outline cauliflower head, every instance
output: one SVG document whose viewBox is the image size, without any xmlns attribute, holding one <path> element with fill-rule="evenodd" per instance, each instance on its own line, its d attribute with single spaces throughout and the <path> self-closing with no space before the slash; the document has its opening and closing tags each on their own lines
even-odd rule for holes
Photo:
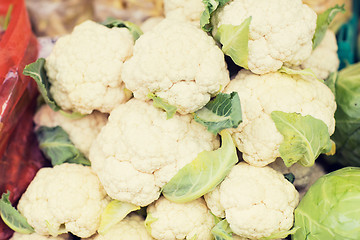
<svg viewBox="0 0 360 240">
<path fill-rule="evenodd" d="M 229 129 L 237 147 L 243 154 L 243 159 L 250 164 L 256 166 L 264 166 L 274 161 L 278 156 L 280 158 L 279 147 L 283 140 L 283 136 L 278 131 L 271 117 L 271 112 L 276 110 L 290 113 L 294 112 L 302 114 L 303 116 L 308 115 L 321 120 L 328 126 L 328 130 L 330 135 L 334 132 L 335 124 L 334 113 L 336 109 L 335 97 L 329 88 L 318 80 L 305 78 L 299 75 L 292 75 L 276 72 L 263 75 L 257 75 L 245 70 L 241 70 L 225 89 L 225 92 L 229 93 L 234 91 L 239 93 L 241 104 L 243 122 L 235 129 Z"/>
<path fill-rule="evenodd" d="M 37 126 L 41 126 L 52 127 L 61 126 L 68 134 L 70 139 L 75 146 L 88 158 L 90 148 L 92 143 L 100 131 L 102 127 L 106 124 L 107 120 L 107 115 L 96 111 L 84 117 L 77 119 L 73 119 L 63 116 L 60 112 L 56 112 L 51 109 L 48 105 L 43 105 L 37 112 L 34 117 L 34 121 Z"/>
<path fill-rule="evenodd" d="M 54 166 L 53 168 L 41 168 L 21 198 L 18 205 L 18 209 L 37 233 L 44 235 L 55 235 L 66 232 L 70 232 L 79 237 L 89 237 L 95 233 L 99 226 L 101 213 L 109 202 L 106 193 L 97 177 L 90 167 L 74 164 L 69 164 L 66 163 Z"/>
<path fill-rule="evenodd" d="M 218 187 L 220 198 L 212 199 L 212 192 L 208 193 L 205 199 L 208 203 L 212 201 L 212 205 L 208 204 L 211 211 L 215 214 L 211 206 L 217 204 L 217 209 L 224 208 L 224 214 L 233 232 L 239 236 L 251 239 L 258 239 L 271 236 L 273 234 L 289 230 L 293 224 L 293 212 L 299 201 L 299 195 L 295 188 L 290 182 L 286 180 L 282 174 L 269 167 L 255 167 L 242 162 L 232 168 L 230 173 Z"/>
<path fill-rule="evenodd" d="M 248 48 L 249 46 L 248 67 L 252 72 L 259 74 L 263 74 L 276 71 L 281 68 L 283 64 L 292 65 L 298 65 L 308 58 L 312 51 L 312 39 L 315 32 L 317 15 L 311 8 L 303 4 L 301 0 L 232 0 L 215 12 L 211 20 L 213 26 L 214 26 L 212 34 L 215 36 L 218 28 L 223 24 L 239 25 L 243 23 L 246 18 L 252 17 L 250 25 L 249 37 Z"/>
<path fill-rule="evenodd" d="M 69 35 L 64 36 L 58 39 L 51 54 L 46 58 L 45 68 L 51 84 L 50 91 L 54 99 L 63 110 L 68 110 L 78 112 L 84 114 L 90 114 L 94 109 L 108 114 L 115 106 L 128 100 L 129 96 L 124 89 L 124 84 L 121 79 L 121 74 L 124 62 L 132 55 L 134 40 L 128 29 L 124 28 L 109 28 L 89 20 L 75 27 L 74 31 Z"/>
<path fill-rule="evenodd" d="M 211 96 L 217 93 L 227 85 L 229 81 L 228 70 L 224 59 L 224 55 L 213 39 L 204 32 L 190 23 L 167 19 L 166 18 L 151 31 L 145 33 L 135 42 L 133 57 L 125 63 L 122 73 L 122 78 L 129 90 L 133 92 L 135 98 L 146 100 L 149 93 L 153 93 L 157 96 L 164 99 L 170 104 L 176 106 L 179 113 L 184 114 L 193 112 L 201 108 L 210 100 Z"/>
<path fill-rule="evenodd" d="M 312 53 L 309 58 L 304 61 L 300 66 L 303 69 L 309 68 L 312 69 L 316 76 L 321 79 L 325 79 L 329 76 L 331 72 L 335 72 L 338 68 L 340 63 L 337 52 L 338 48 L 335 33 L 328 29 L 323 39 L 319 45 Z"/>
<path fill-rule="evenodd" d="M 147 208 L 147 212 L 154 221 L 150 225 L 150 232 L 153 237 L 160 240 L 194 239 L 209 240 L 213 239 L 211 231 L 215 224 L 215 220 L 207 207 L 203 198 L 199 198 L 193 201 L 186 203 L 181 203 L 181 204 L 172 202 L 163 197 L 162 197 Z"/>
<path fill-rule="evenodd" d="M 103 235 L 98 234 L 90 238 L 84 239 L 85 240 L 151 240 L 153 239 L 148 233 L 145 227 L 144 220 L 140 216 L 133 214 L 128 216 L 117 224 L 112 227 L 108 232 Z"/>
<path fill-rule="evenodd" d="M 59 236 L 55 237 L 43 235 L 41 235 L 37 233 L 27 234 L 22 234 L 17 232 L 16 231 L 10 239 L 11 240 L 68 240 L 73 239 L 67 234 L 63 234 Z"/>
<path fill-rule="evenodd" d="M 164 19 L 164 17 L 160 16 L 156 16 L 158 17 L 151 17 L 146 20 L 142 23 L 140 27 L 143 32 L 144 33 L 150 31 Z"/>
<path fill-rule="evenodd" d="M 172 18 L 180 20 L 188 21 L 193 23 L 197 26 L 199 27 L 200 25 L 200 17 L 205 7 L 204 8 L 204 3 L 200 0 L 164 0 L 164 13 L 167 19 L 168 18 Z"/>
<path fill-rule="evenodd" d="M 151 102 L 144 102 L 137 99 L 131 99 L 126 103 L 119 106 L 111 112 L 108 122 L 103 128 L 90 149 L 90 159 L 92 166 L 110 197 L 122 201 L 131 203 L 135 205 L 144 206 L 148 205 L 158 198 L 160 194 L 160 188 L 166 184 L 180 169 L 197 157 L 198 153 L 205 150 L 211 151 L 219 146 L 219 139 L 209 132 L 201 125 L 195 122 L 191 115 L 183 115 L 175 114 L 173 118 L 167 120 L 165 112 L 153 106 Z"/>
</svg>

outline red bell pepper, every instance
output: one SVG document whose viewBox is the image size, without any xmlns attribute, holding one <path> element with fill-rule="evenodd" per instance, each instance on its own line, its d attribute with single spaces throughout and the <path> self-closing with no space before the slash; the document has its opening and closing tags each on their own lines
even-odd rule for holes
<svg viewBox="0 0 360 240">
<path fill-rule="evenodd" d="M 9 190 L 11 191 L 10 200 L 13 204 L 17 202 L 21 195 L 26 189 L 28 185 L 35 175 L 39 168 L 45 165 L 46 163 L 38 148 L 36 138 L 33 131 L 33 123 L 32 119 L 35 110 L 34 105 L 36 101 L 37 91 L 36 83 L 29 77 L 24 76 L 22 73 L 25 66 L 30 63 L 36 60 L 38 52 L 38 44 L 36 38 L 32 32 L 24 0 L 0 0 L 0 16 L 6 15 L 10 5 L 12 5 L 12 10 L 9 24 L 0 39 L 0 194 Z M 13 232 L 8 228 L 0 220 L 0 240 L 9 239 Z"/>
</svg>

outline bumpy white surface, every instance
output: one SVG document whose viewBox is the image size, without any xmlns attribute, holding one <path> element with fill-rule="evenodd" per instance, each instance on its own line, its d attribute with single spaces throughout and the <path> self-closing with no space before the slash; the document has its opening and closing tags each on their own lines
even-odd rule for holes
<svg viewBox="0 0 360 240">
<path fill-rule="evenodd" d="M 301 64 L 301 68 L 305 69 L 308 68 L 312 69 L 316 76 L 321 79 L 326 79 L 331 72 L 335 72 L 338 68 L 340 63 L 337 52 L 338 48 L 335 33 L 328 29 L 324 37 L 324 38 L 318 46 L 312 53 L 310 57 Z"/>
<path fill-rule="evenodd" d="M 140 216 L 136 215 L 131 215 L 129 216 L 128 216 L 117 224 L 112 227 L 106 234 L 102 235 L 98 234 L 90 238 L 84 239 L 85 240 L 151 240 L 153 239 L 148 233 L 145 227 L 144 221 Z"/>
<path fill-rule="evenodd" d="M 283 136 L 278 131 L 271 117 L 271 111 L 281 111 L 290 113 L 295 112 L 305 115 L 309 115 L 321 120 L 328 126 L 328 130 L 330 135 L 334 132 L 335 124 L 334 113 L 336 109 L 336 104 L 334 96 L 330 89 L 326 85 L 315 79 L 306 79 L 298 75 L 289 75 L 276 72 L 263 75 L 257 75 L 243 69 L 230 83 L 224 91 L 228 93 L 235 91 L 239 94 L 242 110 L 242 114 L 243 122 L 235 129 L 229 129 L 238 148 L 243 154 L 243 159 L 250 164 L 257 166 L 264 166 L 274 161 L 278 156 L 280 158 L 279 147 L 283 140 Z"/>
<path fill-rule="evenodd" d="M 200 198 L 190 202 L 181 204 L 172 202 L 163 197 L 162 197 L 147 208 L 147 213 L 157 220 L 150 224 L 151 234 L 155 239 L 162 240 L 177 240 L 190 239 L 209 240 L 213 239 L 211 231 L 215 224 L 214 218 L 207 207 L 204 200 Z"/>
<path fill-rule="evenodd" d="M 143 100 L 147 100 L 147 95 L 151 92 L 162 98 L 172 105 L 177 107 L 179 113 L 184 114 L 193 112 L 204 106 L 210 99 L 211 95 L 216 93 L 227 85 L 229 81 L 228 72 L 222 51 L 215 43 L 213 39 L 204 32 L 190 23 L 166 19 L 160 23 L 151 31 L 145 33 L 137 40 L 135 44 L 133 57 L 125 63 L 122 74 L 122 78 L 125 83 L 127 88 L 134 93 L 135 98 Z"/>
<path fill-rule="evenodd" d="M 164 17 L 160 16 L 156 17 L 151 17 L 146 20 L 142 23 L 140 27 L 143 32 L 144 33 L 150 31 L 164 19 Z"/>
<path fill-rule="evenodd" d="M 119 106 L 110 114 L 108 123 L 103 128 L 94 142 L 90 151 L 90 159 L 93 168 L 96 172 L 110 197 L 118 200 L 132 203 L 136 205 L 145 206 L 151 203 L 159 197 L 161 187 L 169 181 L 177 172 L 181 168 L 192 161 L 203 150 L 211 151 L 219 146 L 219 140 L 201 125 L 195 122 L 191 115 L 183 115 L 175 114 L 173 118 L 167 120 L 165 112 L 153 106 L 151 102 L 145 102 L 135 99 L 131 99 L 126 103 Z"/>
<path fill-rule="evenodd" d="M 48 105 L 43 105 L 37 112 L 34 117 L 34 121 L 37 126 L 41 126 L 52 127 L 61 126 L 68 134 L 70 139 L 77 148 L 88 158 L 90 148 L 92 143 L 93 142 L 103 126 L 107 123 L 107 114 L 103 114 L 99 112 L 94 112 L 91 114 L 81 118 L 77 119 L 71 119 L 62 115 L 62 114 L 58 112 L 54 112 Z"/>
<path fill-rule="evenodd" d="M 78 164 L 69 164 L 65 163 L 51 168 L 41 168 L 21 198 L 18 205 L 18 209 L 37 233 L 44 235 L 50 235 L 49 226 L 57 233 L 61 229 L 70 232 L 80 237 L 89 237 L 95 233 L 99 226 L 100 222 L 100 216 L 108 202 L 106 193 L 97 177 L 90 167 L 86 167 Z"/>
<path fill-rule="evenodd" d="M 239 236 L 251 239 L 259 239 L 263 237 L 268 237 L 273 234 L 283 231 L 289 230 L 293 224 L 293 212 L 299 201 L 299 195 L 294 186 L 284 178 L 282 174 L 269 167 L 254 167 L 243 162 L 233 167 L 230 173 L 218 187 L 220 192 L 220 202 L 217 203 L 225 210 L 225 216 L 233 232 Z M 207 200 L 212 197 L 210 192 Z"/>
<path fill-rule="evenodd" d="M 11 240 L 71 240 L 70 235 L 66 234 L 61 235 L 56 237 L 42 235 L 36 234 L 38 233 L 26 234 L 22 234 L 17 232 L 16 231 L 10 239 Z"/>
<path fill-rule="evenodd" d="M 312 49 L 312 39 L 315 32 L 317 15 L 314 11 L 300 0 L 233 0 L 217 11 L 211 21 L 214 26 L 213 35 L 215 36 L 218 27 L 224 24 L 240 25 L 246 19 L 251 16 L 252 18 L 250 26 L 249 39 L 249 51 L 248 66 L 251 71 L 258 74 L 262 74 L 275 71 L 281 68 L 282 64 L 294 65 L 298 65 L 310 56 Z"/>
<path fill-rule="evenodd" d="M 123 66 L 123 62 L 131 56 L 133 48 L 133 38 L 129 31 L 125 28 L 114 28 L 110 29 L 102 25 L 89 20 L 75 27 L 72 33 L 58 39 L 53 50 L 47 59 L 45 65 L 51 86 L 50 91 L 54 99 L 62 109 L 88 114 L 95 110 L 108 113 L 117 105 L 126 101 L 129 97 L 124 91 L 124 85 L 121 79 L 121 74 Z"/>
<path fill-rule="evenodd" d="M 202 0 L 164 0 L 164 13 L 166 17 L 166 18 L 170 18 L 187 21 L 192 22 L 197 26 L 199 27 L 200 25 L 200 17 L 205 8 L 205 6 Z"/>
</svg>

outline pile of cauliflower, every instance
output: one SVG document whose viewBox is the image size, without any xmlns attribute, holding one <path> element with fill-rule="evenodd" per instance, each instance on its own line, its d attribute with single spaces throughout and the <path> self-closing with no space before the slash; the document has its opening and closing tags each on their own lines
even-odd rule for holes
<svg viewBox="0 0 360 240">
<path fill-rule="evenodd" d="M 60 126 L 68 134 L 71 141 L 91 162 L 91 166 L 69 163 L 41 169 L 19 201 L 17 208 L 36 232 L 29 235 L 16 233 L 11 239 L 70 239 L 70 233 L 83 239 L 103 240 L 108 239 L 210 240 L 214 238 L 212 231 L 219 221 L 226 219 L 233 239 L 275 239 L 285 237 L 294 224 L 293 213 L 299 201 L 299 190 L 306 188 L 312 180 L 313 173 L 322 169 L 296 164 L 289 168 L 284 165 L 279 150 L 284 137 L 277 129 L 271 117 L 273 111 L 310 115 L 326 124 L 330 136 L 334 132 L 336 103 L 332 92 L 323 82 L 339 65 L 335 34 L 328 30 L 320 45 L 314 50 L 312 40 L 315 33 L 317 14 L 300 0 L 232 0 L 217 10 L 211 17 L 212 30 L 209 34 L 200 28 L 199 21 L 205 7 L 201 0 L 164 0 L 165 18 L 148 19 L 141 27 L 144 33 L 136 40 L 129 28 L 107 27 L 89 20 L 75 27 L 71 34 L 59 38 L 45 63 L 45 69 L 51 86 L 49 90 L 54 100 L 63 111 L 81 113 L 83 118 L 69 118 L 43 104 L 34 117 L 36 128 Z M 239 152 L 239 161 L 221 183 L 202 197 L 186 203 L 175 203 L 162 196 L 162 188 L 186 165 L 190 163 L 203 151 L 214 151 L 220 147 L 221 139 L 194 120 L 194 113 L 203 108 L 218 92 L 227 93 L 237 92 L 241 102 L 242 122 L 235 128 L 227 128 Z M 248 47 L 248 69 L 239 68 L 237 72 L 229 72 L 227 59 L 214 37 L 221 24 L 238 25 L 251 16 Z M 105 233 L 98 233 L 104 211 L 109 203 L 114 200 L 146 209 L 146 218 L 137 211 L 131 213 Z M 174 117 L 168 118 L 167 113 L 153 104 L 154 96 L 177 108 Z M 311 69 L 317 77 L 305 77 L 300 74 L 289 74 L 279 71 L 284 67 L 295 69 Z M 295 175 L 294 185 L 282 175 L 290 172 Z"/>
</svg>

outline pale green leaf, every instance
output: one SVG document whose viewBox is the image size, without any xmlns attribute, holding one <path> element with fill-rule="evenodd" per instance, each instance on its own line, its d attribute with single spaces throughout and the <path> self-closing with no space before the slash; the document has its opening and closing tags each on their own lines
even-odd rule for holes
<svg viewBox="0 0 360 240">
<path fill-rule="evenodd" d="M 107 233 L 111 228 L 125 218 L 129 213 L 140 209 L 140 207 L 129 203 L 123 202 L 116 200 L 112 200 L 106 207 L 101 216 L 100 226 L 98 230 L 99 234 L 103 235 Z"/>
<path fill-rule="evenodd" d="M 216 224 L 211 231 L 211 232 L 213 235 L 215 240 L 233 240 L 232 231 L 230 227 L 228 222 L 224 219 Z"/>
<path fill-rule="evenodd" d="M 235 146 L 231 137 L 230 133 L 225 130 L 223 130 L 220 134 L 222 138 L 222 145 L 219 149 L 212 151 L 204 151 L 198 154 L 198 156 L 190 163 L 184 166 L 163 188 L 163 195 L 172 202 L 181 203 L 189 202 L 196 199 L 213 190 L 225 177 L 229 173 L 233 166 L 237 163 L 238 159 Z"/>
<path fill-rule="evenodd" d="M 51 162 L 53 166 L 61 164 L 66 162 L 71 163 L 81 164 L 87 166 L 91 166 L 90 162 L 74 145 L 71 141 L 68 134 L 59 126 L 53 127 L 54 128 L 42 126 L 37 129 L 36 133 L 40 148 L 45 155 Z"/>
<path fill-rule="evenodd" d="M 283 160 L 286 166 L 288 167 L 297 162 L 306 167 L 312 166 L 317 158 L 322 153 L 326 153 L 330 151 L 332 146 L 327 126 L 324 122 L 309 115 L 303 116 L 297 113 L 287 113 L 279 111 L 272 111 L 271 116 L 278 131 L 283 135 L 284 139 L 279 148 L 280 156 Z"/>
<path fill-rule="evenodd" d="M 156 96 L 155 94 L 151 93 L 149 95 L 148 93 L 148 98 L 152 99 L 154 107 L 156 107 L 162 109 L 166 112 L 167 116 L 167 119 L 169 119 L 173 117 L 176 112 L 177 108 L 176 106 L 171 105 L 165 101 L 165 100 L 161 98 Z"/>
<path fill-rule="evenodd" d="M 335 17 L 337 13 L 341 12 L 345 12 L 345 10 L 344 5 L 341 6 L 337 5 L 336 6 L 328 9 L 324 12 L 318 15 L 317 20 L 315 33 L 313 39 L 312 38 L 313 44 L 313 49 L 314 49 L 321 43 L 330 24 Z"/>
<path fill-rule="evenodd" d="M 283 66 L 279 69 L 279 72 L 288 74 L 289 75 L 295 75 L 310 76 L 322 82 L 324 81 L 322 80 L 317 78 L 316 74 L 314 73 L 312 69 L 308 68 L 306 69 L 302 69 L 296 70 L 298 69 L 293 69 Z"/>
<path fill-rule="evenodd" d="M 229 24 L 224 24 L 219 27 L 216 32 L 215 39 L 222 44 L 222 51 L 227 55 L 233 60 L 235 64 L 244 68 L 248 69 L 248 59 L 249 51 L 248 47 L 249 35 L 249 29 L 251 21 L 251 17 L 247 18 L 241 25 L 234 26 Z"/>
<path fill-rule="evenodd" d="M 153 218 L 152 214 L 148 213 L 150 214 L 147 214 L 145 221 L 145 227 L 148 233 L 151 235 L 151 224 L 157 221 L 159 219 L 154 217 Z"/>
<path fill-rule="evenodd" d="M 230 94 L 220 93 L 212 100 L 207 103 L 203 108 L 199 110 L 194 113 L 194 117 L 195 121 L 205 126 L 211 133 L 216 134 L 220 132 L 221 130 L 229 128 L 237 128 L 242 120 L 242 116 L 240 100 L 237 92 L 233 92 Z"/>
<path fill-rule="evenodd" d="M 44 67 L 45 63 L 46 60 L 43 58 L 39 58 L 37 61 L 28 65 L 24 68 L 23 73 L 25 76 L 29 76 L 33 78 L 37 84 L 39 90 L 45 101 L 50 107 L 52 110 L 56 111 L 60 110 L 60 108 L 55 101 L 52 96 L 50 92 L 50 87 L 51 85 L 49 81 Z"/>
<path fill-rule="evenodd" d="M 143 33 L 140 27 L 132 22 L 120 20 L 120 19 L 109 18 L 104 22 L 102 24 L 109 28 L 117 27 L 118 28 L 124 28 L 124 27 L 128 29 L 132 35 L 134 40 L 136 41 Z"/>
<path fill-rule="evenodd" d="M 10 191 L 6 192 L 8 193 L 3 193 L 1 198 L 0 201 L 0 213 L 1 217 L 5 224 L 13 230 L 20 233 L 25 234 L 29 234 L 34 232 L 34 230 L 32 226 L 30 226 L 25 217 L 21 215 L 19 211 L 17 210 L 12 206 L 10 200 L 9 202 Z"/>
<path fill-rule="evenodd" d="M 204 31 L 209 32 L 212 30 L 212 25 L 211 27 L 210 21 L 211 17 L 216 10 L 220 7 L 224 6 L 226 3 L 230 1 L 231 0 L 203 0 L 204 6 L 205 8 L 201 15 L 200 20 L 200 26 Z"/>
</svg>

